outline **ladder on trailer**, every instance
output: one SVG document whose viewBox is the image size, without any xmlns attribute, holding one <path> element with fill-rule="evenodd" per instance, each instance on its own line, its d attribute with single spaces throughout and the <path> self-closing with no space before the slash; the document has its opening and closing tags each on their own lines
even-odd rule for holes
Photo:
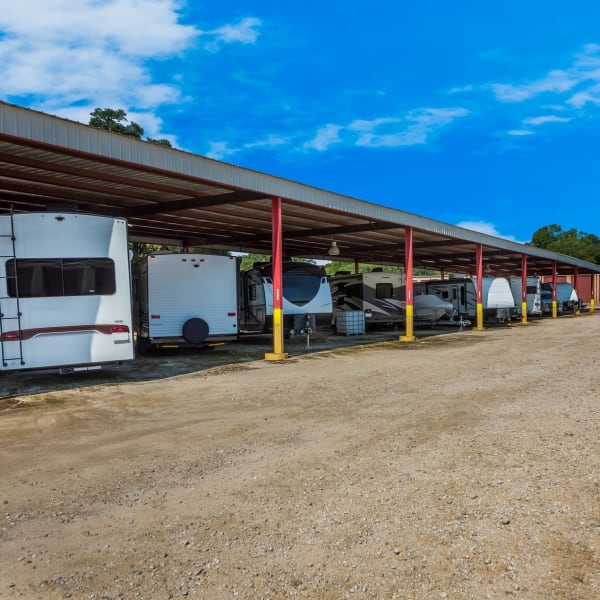
<svg viewBox="0 0 600 600">
<path fill-rule="evenodd" d="M 14 264 L 13 274 L 9 275 L 5 269 L 4 275 L 0 275 L 0 281 L 4 278 L 4 293 L 0 297 L 0 358 L 4 367 L 8 366 L 10 361 L 19 361 L 20 365 L 24 365 L 23 354 L 20 300 L 18 286 L 16 255 L 16 239 L 14 231 L 14 214 L 11 207 L 9 223 L 11 228 L 7 234 L 0 230 L 0 240 L 5 239 L 9 240 L 8 248 L 9 254 L 0 254 L 0 260 L 12 259 Z M 19 343 L 13 345 L 13 352 L 14 356 L 7 355 L 7 341 Z M 6 307 L 11 304 L 15 305 L 15 311 L 6 315 Z M 13 282 L 14 296 L 9 296 L 9 281 Z M 15 347 L 18 348 L 18 352 L 14 352 Z M 9 338 L 8 331 L 11 334 Z"/>
</svg>

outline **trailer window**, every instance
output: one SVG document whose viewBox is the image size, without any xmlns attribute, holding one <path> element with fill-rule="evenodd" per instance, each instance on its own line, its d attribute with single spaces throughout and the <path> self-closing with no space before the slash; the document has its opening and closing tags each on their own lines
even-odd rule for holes
<svg viewBox="0 0 600 600">
<path fill-rule="evenodd" d="M 255 284 L 251 284 L 248 289 L 248 294 L 250 302 L 251 301 L 256 301 L 257 299 L 257 287 Z"/>
<path fill-rule="evenodd" d="M 536 285 L 526 286 L 526 293 L 529 294 L 537 294 L 539 293 L 538 288 Z"/>
<path fill-rule="evenodd" d="M 287 300 L 299 306 L 301 306 L 311 301 L 317 294 L 320 288 L 321 282 L 320 274 L 301 274 L 292 272 L 283 274 L 283 282 L 284 294 Z"/>
<path fill-rule="evenodd" d="M 114 294 L 116 290 L 115 268 L 113 260 L 106 258 L 76 258 L 62 259 L 9 259 L 6 264 L 7 288 L 9 297 L 51 297 L 62 296 L 107 295 Z"/>
<path fill-rule="evenodd" d="M 393 283 L 376 283 L 376 298 L 381 299 L 386 299 L 393 298 Z"/>
</svg>

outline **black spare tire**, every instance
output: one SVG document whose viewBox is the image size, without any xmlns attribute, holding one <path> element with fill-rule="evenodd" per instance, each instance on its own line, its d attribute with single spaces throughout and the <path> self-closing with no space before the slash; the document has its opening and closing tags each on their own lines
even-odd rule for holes
<svg viewBox="0 0 600 600">
<path fill-rule="evenodd" d="M 191 344 L 202 344 L 209 334 L 209 326 L 202 318 L 191 318 L 184 323 L 182 331 L 183 336 L 186 341 Z"/>
</svg>

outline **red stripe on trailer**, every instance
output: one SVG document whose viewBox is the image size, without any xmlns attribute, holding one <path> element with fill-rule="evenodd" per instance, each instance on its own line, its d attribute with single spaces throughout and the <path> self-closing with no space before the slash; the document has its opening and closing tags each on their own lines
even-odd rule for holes
<svg viewBox="0 0 600 600">
<path fill-rule="evenodd" d="M 0 338 L 3 342 L 23 340 L 27 340 L 40 335 L 68 333 L 89 332 L 94 332 L 107 335 L 115 333 L 128 333 L 130 328 L 126 325 L 104 324 L 86 324 L 84 325 L 77 325 L 37 328 L 34 328 L 4 332 Z"/>
</svg>

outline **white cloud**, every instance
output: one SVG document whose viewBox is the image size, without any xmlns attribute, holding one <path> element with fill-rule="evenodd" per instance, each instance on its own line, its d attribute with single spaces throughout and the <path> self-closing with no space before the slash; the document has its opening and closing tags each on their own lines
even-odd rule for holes
<svg viewBox="0 0 600 600">
<path fill-rule="evenodd" d="M 522 102 L 543 93 L 549 92 L 558 93 L 569 91 L 579 83 L 579 79 L 573 74 L 559 70 L 555 70 L 550 72 L 544 77 L 530 83 L 518 85 L 512 84 L 492 84 L 491 88 L 500 102 Z"/>
<path fill-rule="evenodd" d="M 144 133 L 154 136 L 161 134 L 153 129 L 161 123 L 152 114 L 162 104 L 173 104 L 181 100 L 179 88 L 170 81 L 177 81 L 177 72 L 167 81 L 155 81 L 147 61 L 174 57 L 195 46 L 200 38 L 216 48 L 229 43 L 252 43 L 258 36 L 259 20 L 248 18 L 235 25 L 225 25 L 206 32 L 180 22 L 180 0 L 78 0 L 29 0 L 25 2 L 5 2 L 0 13 L 0 62 L 2 69 L 0 96 L 16 101 L 21 97 L 27 97 L 29 106 L 49 113 L 87 122 L 94 107 L 123 107 L 133 121 L 133 111 L 140 111 L 136 123 L 151 122 L 151 130 Z"/>
<path fill-rule="evenodd" d="M 448 126 L 455 120 L 468 114 L 467 109 L 454 107 L 437 109 L 427 108 L 412 110 L 402 117 L 382 117 L 370 120 L 357 119 L 346 125 L 329 124 L 319 129 L 314 137 L 304 144 L 304 148 L 320 151 L 325 151 L 332 145 L 342 143 L 347 146 L 353 146 L 375 148 L 390 148 L 426 144 L 435 133 Z"/>
<path fill-rule="evenodd" d="M 260 19 L 248 17 L 235 24 L 228 24 L 213 30 L 202 32 L 209 37 L 206 43 L 207 49 L 214 51 L 218 50 L 222 45 L 235 42 L 246 44 L 254 44 L 258 37 L 261 24 Z"/>
<path fill-rule="evenodd" d="M 303 147 L 308 150 L 312 150 L 323 151 L 328 149 L 332 145 L 339 143 L 341 140 L 340 133 L 343 129 L 342 126 L 331 124 L 327 124 L 319 129 L 313 138 L 305 143 Z"/>
<path fill-rule="evenodd" d="M 600 104 L 600 86 L 594 86 L 585 91 L 578 92 L 574 94 L 566 102 L 566 103 L 576 109 L 581 109 L 587 104 Z"/>
<path fill-rule="evenodd" d="M 533 131 L 525 129 L 512 129 L 507 131 L 507 134 L 511 136 L 526 136 L 535 135 Z"/>
<path fill-rule="evenodd" d="M 239 149 L 232 148 L 226 141 L 219 141 L 215 142 L 209 142 L 209 149 L 204 156 L 217 160 L 223 160 L 228 157 L 232 156 L 239 153 Z"/>
<path fill-rule="evenodd" d="M 571 118 L 563 117 L 559 117 L 555 115 L 545 115 L 541 116 L 528 118 L 523 121 L 524 124 L 536 126 L 541 125 L 548 123 L 565 123 L 571 121 Z"/>
<path fill-rule="evenodd" d="M 494 83 L 489 86 L 499 101 L 507 103 L 520 103 L 534 98 L 542 94 L 553 94 L 558 97 L 579 88 L 566 102 L 574 107 L 579 108 L 588 102 L 600 103 L 600 46 L 595 44 L 589 44 L 584 47 L 583 51 L 575 56 L 572 65 L 565 70 L 557 69 L 549 71 L 545 76 L 526 83 L 511 84 L 501 83 Z"/>
<path fill-rule="evenodd" d="M 462 221 L 458 223 L 455 226 L 493 236 L 512 241 L 518 241 L 512 236 L 508 235 L 504 235 L 498 232 L 494 224 L 488 222 L 470 221 Z"/>
</svg>

